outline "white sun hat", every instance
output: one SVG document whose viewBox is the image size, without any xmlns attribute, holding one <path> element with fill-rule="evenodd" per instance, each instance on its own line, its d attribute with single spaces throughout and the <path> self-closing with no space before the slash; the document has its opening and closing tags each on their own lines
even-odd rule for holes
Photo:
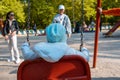
<svg viewBox="0 0 120 80">
<path fill-rule="evenodd" d="M 61 9 L 65 9 L 64 5 L 59 5 L 59 11 Z"/>
</svg>

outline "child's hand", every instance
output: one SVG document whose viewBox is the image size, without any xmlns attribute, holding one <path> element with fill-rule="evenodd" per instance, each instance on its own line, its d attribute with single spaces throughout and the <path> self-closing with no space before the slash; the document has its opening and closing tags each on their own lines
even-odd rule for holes
<svg viewBox="0 0 120 80">
<path fill-rule="evenodd" d="M 5 38 L 5 40 L 8 40 L 8 35 L 6 35 Z"/>
<path fill-rule="evenodd" d="M 102 13 L 102 8 L 98 7 L 98 9 L 100 13 L 101 15 Z"/>
<path fill-rule="evenodd" d="M 67 34 L 67 37 L 70 38 L 71 36 L 71 34 Z"/>
<path fill-rule="evenodd" d="M 30 43 L 26 42 L 22 44 L 22 48 L 24 46 L 29 46 L 29 44 Z"/>
<path fill-rule="evenodd" d="M 16 35 L 16 31 L 14 31 L 13 33 L 12 31 L 12 36 Z"/>
</svg>

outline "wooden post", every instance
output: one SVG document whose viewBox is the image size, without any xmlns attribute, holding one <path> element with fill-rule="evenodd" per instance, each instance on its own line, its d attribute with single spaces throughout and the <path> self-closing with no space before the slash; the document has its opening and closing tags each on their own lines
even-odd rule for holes
<svg viewBox="0 0 120 80">
<path fill-rule="evenodd" d="M 97 7 L 96 20 L 96 26 L 95 37 L 94 44 L 95 42 L 94 47 L 94 51 L 93 64 L 93 68 L 96 68 L 96 64 L 98 52 L 98 44 L 99 36 L 99 32 L 100 28 L 99 30 L 100 26 L 100 13 L 98 9 L 98 7 L 101 7 L 101 1 L 103 0 L 97 0 Z"/>
</svg>

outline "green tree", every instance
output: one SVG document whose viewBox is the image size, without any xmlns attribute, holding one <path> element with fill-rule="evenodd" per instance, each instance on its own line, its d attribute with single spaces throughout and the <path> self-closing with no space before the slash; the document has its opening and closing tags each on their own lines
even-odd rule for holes
<svg viewBox="0 0 120 80">
<path fill-rule="evenodd" d="M 56 14 L 58 13 L 58 6 L 61 4 L 65 5 L 65 12 L 69 17 L 72 23 L 73 20 L 76 21 L 81 21 L 82 17 L 81 19 L 82 13 L 82 4 L 81 2 L 82 0 L 31 0 L 31 11 L 30 9 L 31 15 L 31 22 L 34 21 L 35 21 L 35 23 L 41 27 L 38 28 L 44 28 L 51 23 L 53 18 L 55 15 Z M 96 7 L 97 3 L 96 0 L 84 0 L 84 20 L 88 22 L 86 23 L 90 23 L 92 17 L 92 20 L 95 20 L 96 18 Z M 120 1 L 118 0 L 103 0 L 102 3 L 102 5 L 103 9 L 107 9 L 115 7 L 120 7 L 120 6 L 117 5 L 120 5 Z M 108 20 L 109 18 L 109 20 L 112 19 L 113 21 L 113 17 L 109 16 L 105 18 Z M 73 1 L 74 1 L 74 5 L 73 6 Z M 72 18 L 74 17 L 74 19 Z M 109 2 L 111 3 L 108 3 Z M 74 16 L 73 15 L 74 13 Z"/>
<path fill-rule="evenodd" d="M 90 1 L 84 0 L 84 5 L 85 9 L 84 7 L 85 13 L 85 18 L 87 19 L 84 19 L 90 21 L 91 16 L 95 21 L 96 13 L 96 0 L 88 0 Z"/>
<path fill-rule="evenodd" d="M 58 13 L 58 6 L 61 4 L 65 5 L 66 10 L 65 11 L 65 12 L 69 17 L 71 20 L 72 22 L 73 20 L 73 13 L 74 13 L 74 19 L 75 21 L 79 21 L 80 20 L 82 15 L 81 10 L 81 0 L 74 0 L 74 6 L 72 6 L 73 0 L 31 0 L 31 20 L 34 20 L 39 26 L 40 24 L 42 28 L 44 28 L 49 24 L 51 23 L 53 18 L 55 15 L 56 14 Z M 86 0 L 88 1 L 84 1 L 84 8 L 85 12 L 84 14 L 86 19 L 84 20 L 89 20 L 90 18 L 90 17 L 94 16 L 95 19 L 95 0 L 88 0 L 90 1 Z M 74 12 L 73 12 L 73 8 L 74 8 Z"/>
<path fill-rule="evenodd" d="M 51 3 L 48 3 L 44 0 L 31 0 L 31 7 L 30 5 L 31 9 L 30 12 L 31 22 L 33 22 L 34 20 L 35 24 L 36 22 L 39 27 L 40 28 L 44 28 L 49 24 L 50 24 L 55 13 L 54 14 L 54 9 L 51 5 L 50 7 Z"/>
<path fill-rule="evenodd" d="M 22 23 L 25 22 L 25 15 L 23 6 L 25 6 L 18 0 L 1 0 L 0 3 L 0 16 L 4 16 L 5 19 L 7 12 L 12 11 L 15 13 L 15 16 L 18 22 Z"/>
</svg>

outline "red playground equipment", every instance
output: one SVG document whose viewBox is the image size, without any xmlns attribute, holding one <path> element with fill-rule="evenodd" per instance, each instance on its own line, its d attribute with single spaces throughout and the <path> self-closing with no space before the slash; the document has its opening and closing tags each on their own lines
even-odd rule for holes
<svg viewBox="0 0 120 80">
<path fill-rule="evenodd" d="M 106 36 L 111 36 L 114 31 L 118 29 L 116 28 L 119 28 L 120 24 L 120 21 L 118 21 L 113 27 L 113 28 L 108 31 L 109 32 L 102 34 Z"/>
<path fill-rule="evenodd" d="M 96 66 L 97 59 L 98 51 L 98 45 L 99 35 L 100 21 L 100 10 L 99 12 L 98 8 L 101 8 L 101 4 L 102 0 L 97 0 L 97 7 L 96 20 L 96 29 L 95 34 L 95 38 L 94 42 L 95 40 L 94 44 L 95 42 L 94 47 L 94 51 L 93 64 L 93 68 L 97 67 Z M 103 9 L 102 14 L 107 15 L 120 16 L 120 8 L 114 8 L 112 9 L 108 10 L 104 10 Z M 116 31 L 115 30 L 115 28 L 111 30 L 113 31 L 112 32 Z M 116 26 L 117 29 L 118 26 Z M 111 34 L 111 31 L 110 32 Z"/>
<path fill-rule="evenodd" d="M 42 59 L 37 59 L 32 61 L 28 60 L 24 61 L 19 67 L 18 69 L 17 80 L 91 80 L 90 68 L 88 63 L 83 57 L 75 55 L 68 55 L 70 56 L 65 56 L 59 61 L 54 63 L 50 63 L 45 61 Z"/>
<path fill-rule="evenodd" d="M 120 8 L 112 8 L 114 9 L 104 10 L 103 9 L 102 14 L 107 15 L 120 16 Z M 111 29 L 106 33 L 103 35 L 110 36 L 111 36 L 114 31 L 118 29 L 116 28 L 119 28 L 120 24 L 120 21 L 118 21 L 113 27 L 112 29 Z"/>
</svg>

